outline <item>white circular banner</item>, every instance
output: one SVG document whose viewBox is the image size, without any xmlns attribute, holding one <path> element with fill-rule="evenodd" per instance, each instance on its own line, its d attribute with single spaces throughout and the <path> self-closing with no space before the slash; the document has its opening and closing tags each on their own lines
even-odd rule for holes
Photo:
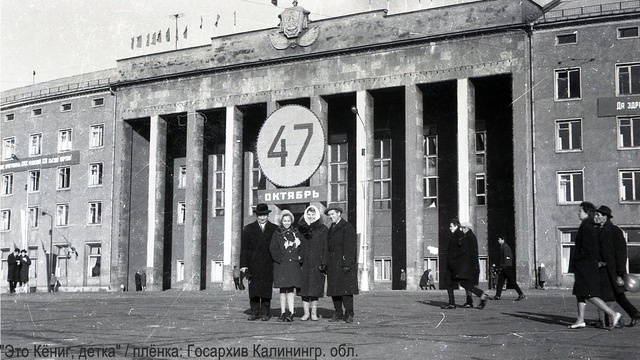
<svg viewBox="0 0 640 360">
<path fill-rule="evenodd" d="M 262 127 L 258 136 L 257 149 L 258 161 L 263 172 L 270 181 L 278 186 L 289 187 L 298 185 L 310 178 L 322 163 L 326 146 L 326 140 L 323 127 L 320 121 L 312 111 L 305 107 L 297 105 L 288 105 L 277 110 L 268 117 Z"/>
</svg>

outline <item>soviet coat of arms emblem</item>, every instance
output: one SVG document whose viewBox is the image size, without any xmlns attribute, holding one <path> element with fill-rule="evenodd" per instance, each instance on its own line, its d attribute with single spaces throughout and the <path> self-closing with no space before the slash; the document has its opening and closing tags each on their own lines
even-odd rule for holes
<svg viewBox="0 0 640 360">
<path fill-rule="evenodd" d="M 274 48 L 281 50 L 291 47 L 292 48 L 298 45 L 303 46 L 308 46 L 317 40 L 319 33 L 319 27 L 314 27 L 310 29 L 308 25 L 309 21 L 308 17 L 310 12 L 299 6 L 297 1 L 293 1 L 293 7 L 287 8 L 279 15 L 280 21 L 278 28 L 278 32 L 269 34 L 269 37 Z"/>
</svg>

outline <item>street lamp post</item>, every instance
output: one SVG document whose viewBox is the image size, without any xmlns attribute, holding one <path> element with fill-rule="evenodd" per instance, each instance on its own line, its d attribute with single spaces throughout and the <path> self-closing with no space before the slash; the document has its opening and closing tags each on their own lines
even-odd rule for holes
<svg viewBox="0 0 640 360">
<path fill-rule="evenodd" d="M 44 211 L 40 212 L 44 216 L 49 216 L 50 218 L 50 226 L 49 233 L 50 241 L 48 262 L 47 281 L 47 288 L 51 291 L 50 283 L 51 281 L 51 277 L 53 269 L 53 254 L 52 249 L 53 245 L 53 216 L 50 214 Z"/>
</svg>

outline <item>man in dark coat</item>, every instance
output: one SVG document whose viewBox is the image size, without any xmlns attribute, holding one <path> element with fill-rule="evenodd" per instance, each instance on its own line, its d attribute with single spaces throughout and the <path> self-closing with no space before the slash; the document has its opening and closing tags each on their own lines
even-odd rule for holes
<svg viewBox="0 0 640 360">
<path fill-rule="evenodd" d="M 460 224 L 457 220 L 450 221 L 450 229 L 452 236 L 448 245 L 447 260 L 447 269 L 449 273 L 449 277 L 446 282 L 449 303 L 441 308 L 446 309 L 455 309 L 454 287 L 456 282 L 467 291 L 467 300 L 464 307 L 473 307 L 472 301 L 470 293 L 477 295 L 481 300 L 477 308 L 482 309 L 486 306 L 488 295 L 478 287 L 479 279 L 479 265 L 477 239 L 471 229 L 471 223 Z"/>
<path fill-rule="evenodd" d="M 249 281 L 249 291 L 251 314 L 248 320 L 252 321 L 259 318 L 263 321 L 268 321 L 270 318 L 270 302 L 272 297 L 273 277 L 273 260 L 270 251 L 270 245 L 272 234 L 279 227 L 268 220 L 268 215 L 271 211 L 266 204 L 257 204 L 254 212 L 257 218 L 256 221 L 247 225 L 243 229 L 241 239 L 240 266 L 245 275 Z"/>
<path fill-rule="evenodd" d="M 627 245 L 622 230 L 611 222 L 612 214 L 610 207 L 602 205 L 596 211 L 594 221 L 602 226 L 599 234 L 600 246 L 600 250 L 602 254 L 602 260 L 606 263 L 606 267 L 610 283 L 613 289 L 616 302 L 626 311 L 631 318 L 630 327 L 634 326 L 640 319 L 640 312 L 630 303 L 625 294 L 626 290 L 623 285 L 623 278 L 626 273 L 627 253 Z"/>
<path fill-rule="evenodd" d="M 20 254 L 19 260 L 20 260 L 19 274 L 20 274 L 19 282 L 21 283 L 22 287 L 22 292 L 26 294 L 29 290 L 28 287 L 30 266 L 32 262 L 27 254 L 27 250 L 23 249 Z"/>
<path fill-rule="evenodd" d="M 9 283 L 10 293 L 16 293 L 16 284 L 20 281 L 19 262 L 19 258 L 20 250 L 17 248 L 15 248 L 13 253 L 9 254 L 7 260 L 8 269 L 7 280 Z"/>
<path fill-rule="evenodd" d="M 341 208 L 334 206 L 329 206 L 324 213 L 330 217 L 332 223 L 328 233 L 327 290 L 327 295 L 332 297 L 334 305 L 335 313 L 329 321 L 335 322 L 343 319 L 343 305 L 344 307 L 344 320 L 347 324 L 353 322 L 354 312 L 354 306 L 353 295 L 358 294 L 357 267 L 357 243 L 356 232 L 352 225 L 341 217 L 343 212 Z"/>
<path fill-rule="evenodd" d="M 503 236 L 498 236 L 498 242 L 500 245 L 499 273 L 496 294 L 493 298 L 493 300 L 499 300 L 502 292 L 504 283 L 506 279 L 510 280 L 514 285 L 515 289 L 518 294 L 517 302 L 526 298 L 516 281 L 513 266 L 513 258 L 512 251 L 508 244 L 507 245 Z"/>
</svg>

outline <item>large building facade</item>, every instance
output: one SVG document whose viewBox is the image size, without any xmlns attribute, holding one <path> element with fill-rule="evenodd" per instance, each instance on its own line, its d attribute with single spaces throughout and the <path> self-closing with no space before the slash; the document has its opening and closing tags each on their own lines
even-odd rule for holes
<svg viewBox="0 0 640 360">
<path fill-rule="evenodd" d="M 393 15 L 378 10 L 315 22 L 299 5 L 286 9 L 282 22 L 297 20 L 289 26 L 213 38 L 211 45 L 119 60 L 115 69 L 2 93 L 2 227 L 0 231 L 3 280 L 6 276 L 6 257 L 15 246 L 29 249 L 33 262 L 31 287 L 46 290 L 48 265 L 67 291 L 133 288 L 135 272 L 146 272 L 147 289 L 233 289 L 231 269 L 238 264 L 241 227 L 251 221 L 255 204 L 268 201 L 274 223 L 284 208 L 300 216 L 307 205 L 339 204 L 358 232 L 360 289 L 418 289 L 419 278 L 428 267 L 439 276 L 445 269 L 450 220 L 471 221 L 478 238 L 482 281 L 487 281 L 490 264 L 498 262 L 497 236 L 504 236 L 515 251 L 517 275 L 521 286 L 535 287 L 537 266 L 546 264 L 549 286 L 569 286 L 574 282 L 567 265 L 578 223 L 576 209 L 581 200 L 608 205 L 628 239 L 630 273 L 640 273 L 640 37 L 640 4 L 636 1 L 554 1 L 544 8 L 532 1 L 488 0 Z M 266 118 L 286 105 L 308 107 L 320 121 L 326 142 L 321 165 L 310 178 L 293 189 L 278 186 L 263 174 L 256 151 Z M 305 189 L 322 194 L 322 198 L 304 198 Z"/>
</svg>

